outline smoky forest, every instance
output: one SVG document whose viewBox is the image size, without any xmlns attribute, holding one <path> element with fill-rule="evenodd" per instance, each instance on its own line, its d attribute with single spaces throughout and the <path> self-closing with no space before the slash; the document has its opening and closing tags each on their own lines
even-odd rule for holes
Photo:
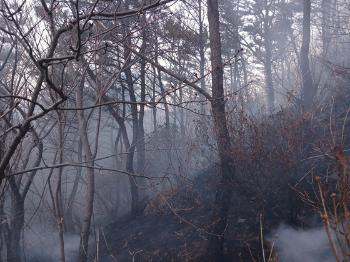
<svg viewBox="0 0 350 262">
<path fill-rule="evenodd" d="M 0 0 L 0 262 L 113 262 L 117 261 L 204 262 L 350 262 L 350 0 Z"/>
</svg>

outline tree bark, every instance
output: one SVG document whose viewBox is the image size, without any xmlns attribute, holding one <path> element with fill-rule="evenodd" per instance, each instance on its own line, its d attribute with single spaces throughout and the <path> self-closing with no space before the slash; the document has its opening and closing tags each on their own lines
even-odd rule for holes
<svg viewBox="0 0 350 262">
<path fill-rule="evenodd" d="M 328 49 L 329 49 L 330 40 L 329 31 L 328 29 L 330 25 L 330 16 L 332 5 L 332 0 L 322 0 L 321 4 L 322 16 L 322 29 L 321 27 L 322 33 L 322 58 L 325 59 L 327 58 Z"/>
<path fill-rule="evenodd" d="M 56 187 L 55 194 L 55 200 L 54 205 L 56 220 L 58 228 L 59 237 L 60 255 L 60 260 L 61 262 L 65 262 L 64 239 L 64 214 L 62 202 L 62 192 L 61 187 L 62 183 L 63 167 L 58 168 L 58 174 Z M 63 164 L 64 144 L 64 117 L 62 112 L 58 112 L 59 126 L 58 125 L 59 131 L 59 146 L 58 150 L 59 164 Z"/>
<path fill-rule="evenodd" d="M 206 90 L 205 79 L 205 40 L 203 36 L 204 34 L 203 22 L 202 5 L 202 0 L 198 0 L 198 4 L 199 4 L 198 8 L 199 14 L 198 18 L 199 20 L 199 45 L 200 65 L 200 87 L 204 90 Z"/>
<path fill-rule="evenodd" d="M 144 121 L 145 107 L 144 103 L 146 102 L 146 63 L 145 59 L 141 59 L 140 66 L 140 99 L 141 104 L 139 105 L 138 124 L 138 134 L 137 138 L 138 138 L 136 146 L 137 153 L 136 172 L 139 174 L 143 174 L 144 172 L 146 158 L 145 147 L 145 138 Z M 141 189 L 145 187 L 144 179 L 138 178 L 137 180 L 139 195 L 139 200 L 137 206 L 136 215 L 137 215 L 144 210 L 141 204 L 145 196 L 145 191 Z M 148 39 L 147 38 L 147 33 L 145 28 L 142 33 L 142 37 L 143 41 L 141 48 L 141 52 L 145 54 Z M 145 27 L 145 17 L 142 17 L 142 23 Z"/>
<path fill-rule="evenodd" d="M 156 87 L 157 75 L 157 71 L 155 67 L 156 66 L 152 66 L 153 72 L 152 90 L 152 101 L 153 105 L 152 109 L 153 121 L 153 129 L 154 133 L 157 133 L 157 105 L 155 104 L 156 100 Z"/>
<path fill-rule="evenodd" d="M 24 224 L 24 200 L 20 194 L 19 190 L 14 177 L 10 177 L 8 179 L 11 189 L 11 214 L 9 232 L 9 237 L 7 245 L 7 261 L 11 262 L 15 262 L 22 261 L 20 240 L 21 242 L 21 234 Z"/>
<path fill-rule="evenodd" d="M 269 113 L 272 113 L 274 108 L 275 102 L 275 95 L 273 83 L 272 72 L 272 45 L 271 41 L 270 32 L 271 22 L 269 14 L 268 16 L 269 10 L 266 4 L 265 8 L 266 12 L 266 13 L 263 24 L 264 30 L 264 39 L 265 53 L 264 62 L 265 78 L 265 82 L 267 98 L 267 102 Z"/>
<path fill-rule="evenodd" d="M 309 60 L 310 38 L 310 32 L 311 0 L 303 0 L 303 31 L 302 44 L 300 54 L 300 62 L 302 78 L 302 105 L 305 110 L 309 110 L 312 105 L 316 94 L 316 89 L 314 85 L 310 69 Z"/>
<path fill-rule="evenodd" d="M 139 131 L 138 124 L 138 111 L 136 102 L 137 102 L 135 94 L 133 81 L 131 69 L 129 65 L 130 61 L 130 53 L 129 49 L 125 46 L 124 48 L 125 50 L 124 57 L 126 61 L 127 67 L 125 70 L 126 79 L 130 100 L 134 104 L 131 104 L 132 126 L 132 142 L 129 148 L 126 163 L 126 170 L 131 173 L 134 173 L 134 158 L 137 140 L 138 140 L 138 135 Z M 131 197 L 131 215 L 136 216 L 138 208 L 139 199 L 139 195 L 137 183 L 135 177 L 129 176 L 130 187 Z M 132 43 L 127 43 L 128 46 Z"/>
<path fill-rule="evenodd" d="M 137 156 L 136 171 L 139 175 L 140 174 L 144 173 L 145 161 L 145 140 L 144 119 L 144 104 L 141 104 L 140 107 L 138 121 L 138 139 L 136 147 L 137 151 Z M 146 64 L 144 60 L 142 60 L 141 63 L 141 103 L 144 103 L 146 99 L 146 94 L 145 89 L 146 85 L 145 80 L 145 68 Z M 139 186 L 143 182 L 138 179 L 139 181 L 138 182 Z M 141 197 L 142 200 L 142 196 L 139 195 L 139 199 Z"/>
<path fill-rule="evenodd" d="M 157 77 L 160 90 L 162 98 L 164 104 L 165 120 L 165 127 L 169 132 L 170 124 L 169 107 L 167 103 L 164 85 L 163 84 L 161 71 L 158 66 L 157 69 Z M 158 60 L 159 48 L 157 32 L 156 31 L 155 44 L 155 63 L 158 64 Z M 154 64 L 153 66 L 155 66 Z"/>
<path fill-rule="evenodd" d="M 221 171 L 221 176 L 216 193 L 211 222 L 212 226 L 211 231 L 214 235 L 209 236 L 209 245 L 207 249 L 206 259 L 209 261 L 222 261 L 224 254 L 224 248 L 223 250 L 224 239 L 223 235 L 226 227 L 228 214 L 232 196 L 232 181 L 235 171 L 233 160 L 231 155 L 232 147 L 227 126 L 223 83 L 223 66 L 221 52 L 220 25 L 219 21 L 218 0 L 207 0 L 208 10 L 209 32 L 210 47 L 211 53 L 210 57 L 211 61 L 212 79 L 212 110 L 214 121 Z"/>
<path fill-rule="evenodd" d="M 93 168 L 86 168 L 87 180 L 86 178 L 87 186 L 86 196 L 85 198 L 86 202 L 80 237 L 80 242 L 78 262 L 86 262 L 88 259 L 88 245 L 90 232 L 91 220 L 93 212 L 94 192 L 94 172 Z M 94 165 L 92 153 L 88 138 L 87 129 L 87 121 L 84 114 L 84 110 L 79 110 L 77 114 L 78 116 L 79 128 L 79 132 L 83 149 L 84 155 L 84 161 L 88 163 L 92 166 Z M 83 107 L 82 98 L 83 100 L 83 90 L 84 80 L 82 84 L 76 90 L 76 103 L 79 108 Z"/>
<path fill-rule="evenodd" d="M 74 221 L 73 214 L 74 201 L 75 201 L 78 190 L 79 182 L 81 178 L 82 172 L 82 167 L 78 167 L 77 173 L 74 179 L 73 186 L 73 187 L 68 198 L 66 211 L 65 212 L 65 219 L 64 224 L 66 232 L 74 233 L 75 231 Z M 81 163 L 83 162 L 83 158 L 82 145 L 80 138 L 79 137 L 78 146 L 78 150 L 77 154 L 78 158 L 78 162 Z"/>
<path fill-rule="evenodd" d="M 28 176 L 27 180 L 23 183 L 22 177 L 16 177 L 12 176 L 7 179 L 9 183 L 11 192 L 11 215 L 8 223 L 4 223 L 4 229 L 8 232 L 5 232 L 7 239 L 6 238 L 7 252 L 7 261 L 11 262 L 14 261 L 22 261 L 22 252 L 20 243 L 22 238 L 22 234 L 24 223 L 24 213 L 25 215 L 24 202 L 26 197 L 37 171 L 32 171 Z M 37 157 L 34 164 L 34 167 L 38 167 L 42 159 L 43 151 L 43 144 L 38 135 L 34 129 L 32 129 L 31 132 L 33 136 L 33 140 L 35 143 L 32 149 L 37 146 L 38 152 Z M 28 154 L 24 160 L 25 163 L 23 168 L 27 167 L 32 150 L 30 150 Z M 1 216 L 1 209 L 0 214 Z"/>
</svg>

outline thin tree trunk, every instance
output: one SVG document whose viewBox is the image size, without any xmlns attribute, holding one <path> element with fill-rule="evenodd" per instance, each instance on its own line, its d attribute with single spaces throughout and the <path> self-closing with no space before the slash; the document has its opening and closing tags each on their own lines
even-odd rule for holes
<svg viewBox="0 0 350 262">
<path fill-rule="evenodd" d="M 64 239 L 64 214 L 62 202 L 62 192 L 61 188 L 62 182 L 62 177 L 63 169 L 61 166 L 58 170 L 58 177 L 56 186 L 54 203 L 55 207 L 55 213 L 59 236 L 60 261 L 65 262 Z M 58 156 L 59 164 L 63 164 L 64 142 L 64 126 L 63 120 L 64 122 L 63 116 L 61 112 L 58 112 L 59 126 L 59 141 Z"/>
<path fill-rule="evenodd" d="M 82 167 L 78 167 L 78 170 L 73 183 L 73 187 L 70 194 L 68 198 L 68 202 L 65 214 L 65 230 L 72 233 L 75 231 L 74 227 L 73 210 L 74 202 L 77 194 L 80 178 L 81 180 L 82 171 Z M 78 146 L 78 152 L 77 154 L 78 158 L 78 162 L 81 163 L 83 162 L 83 158 L 82 145 L 80 138 L 79 137 Z"/>
<path fill-rule="evenodd" d="M 131 44 L 129 39 L 124 48 L 124 56 L 127 67 L 124 72 L 125 72 L 127 85 L 130 99 L 131 103 L 132 102 L 131 106 L 132 124 L 132 134 L 133 132 L 132 142 L 128 152 L 126 168 L 129 173 L 134 173 L 134 158 L 139 129 L 138 126 L 138 111 L 136 101 L 137 103 L 132 76 L 131 68 L 128 64 L 131 62 L 130 57 L 130 52 L 127 46 Z M 139 195 L 137 182 L 135 178 L 129 175 L 130 188 L 131 194 L 131 215 L 136 216 L 138 208 L 139 199 Z"/>
<path fill-rule="evenodd" d="M 156 101 L 156 88 L 157 72 L 155 67 L 153 66 L 152 65 L 153 70 L 153 74 L 152 91 L 152 99 L 153 105 L 152 109 L 153 119 L 153 130 L 156 134 L 157 130 L 157 107 L 155 103 Z"/>
<path fill-rule="evenodd" d="M 169 107 L 170 106 L 168 106 L 166 98 L 165 90 L 162 79 L 161 71 L 158 67 L 157 69 L 158 73 L 157 76 L 159 84 L 159 86 L 161 93 L 162 99 L 164 104 L 165 118 L 165 126 L 168 131 L 170 127 L 170 124 Z M 158 62 L 156 58 L 156 63 L 158 63 Z"/>
<path fill-rule="evenodd" d="M 88 259 L 88 245 L 90 232 L 91 220 L 93 212 L 94 192 L 94 172 L 93 168 L 86 168 L 87 178 L 87 189 L 85 198 L 86 202 L 83 219 L 80 238 L 79 256 L 78 259 L 79 262 L 86 262 Z M 84 112 L 85 111 L 81 110 L 77 113 L 78 117 L 79 127 L 79 132 L 82 144 L 84 155 L 84 161 L 88 163 L 92 166 L 94 165 L 93 161 L 93 157 L 91 149 L 88 138 L 87 129 L 87 122 L 85 118 Z M 82 98 L 83 100 L 83 90 L 84 80 L 81 86 L 78 87 L 76 91 L 76 103 L 79 108 L 83 107 Z"/>
<path fill-rule="evenodd" d="M 29 174 L 27 174 L 28 177 L 24 184 L 22 177 L 17 177 L 18 180 L 12 176 L 8 178 L 9 186 L 10 184 L 12 202 L 11 203 L 11 212 L 10 223 L 5 225 L 6 234 L 7 238 L 7 261 L 11 262 L 14 261 L 22 261 L 22 252 L 20 243 L 24 224 L 24 213 L 25 215 L 24 202 L 28 193 L 33 180 L 35 175 L 37 171 L 33 171 Z M 39 137 L 34 129 L 32 129 L 33 141 L 37 142 L 33 148 L 37 145 L 38 152 L 34 167 L 38 167 L 41 161 L 43 153 L 43 144 Z M 25 164 L 22 168 L 26 168 L 30 158 L 32 151 L 30 150 L 28 154 L 26 159 L 24 160 Z"/>
<path fill-rule="evenodd" d="M 332 0 L 322 0 L 321 4 L 322 16 L 322 58 L 325 59 L 326 59 L 327 53 L 329 46 L 329 36 L 328 32 L 330 31 L 326 28 L 330 26 L 330 22 L 329 15 L 331 11 L 331 4 Z"/>
<path fill-rule="evenodd" d="M 185 122 L 184 110 L 181 106 L 178 110 L 179 110 L 179 120 L 181 137 L 185 138 L 185 127 L 184 120 Z M 179 51 L 177 53 L 177 59 L 178 59 L 177 63 L 179 66 L 179 75 L 183 75 L 184 73 L 184 69 L 181 62 L 182 62 L 181 56 Z M 179 88 L 178 90 L 179 94 L 179 104 L 182 104 L 183 102 L 183 88 Z M 175 92 L 174 95 L 174 104 L 176 104 L 176 93 L 178 92 Z M 176 123 L 177 118 L 175 115 L 174 122 Z M 179 47 L 177 47 L 178 51 L 179 49 Z M 176 124 L 175 125 L 176 127 Z"/>
<path fill-rule="evenodd" d="M 0 227 L 0 258 L 1 260 L 2 256 L 5 256 L 5 251 L 6 253 L 8 244 L 9 240 L 9 235 L 10 231 L 6 213 L 4 211 L 4 201 L 5 203 L 4 191 L 1 191 L 0 196 L 0 222 L 1 220 Z"/>
<path fill-rule="evenodd" d="M 165 126 L 168 131 L 170 127 L 170 126 L 169 107 L 167 103 L 164 85 L 163 84 L 161 71 L 157 66 L 157 77 L 160 90 L 162 99 L 164 104 L 165 118 Z M 156 31 L 155 42 L 155 63 L 158 64 L 158 60 L 159 48 L 157 32 Z"/>
<path fill-rule="evenodd" d="M 144 103 L 146 100 L 146 61 L 143 59 L 141 59 L 141 70 L 140 74 L 141 84 L 140 86 L 141 90 L 140 94 L 141 96 L 141 103 L 139 107 L 138 124 L 138 137 L 137 135 L 138 140 L 136 145 L 137 153 L 136 172 L 143 175 L 145 166 L 145 141 L 144 118 Z M 142 191 L 139 189 L 144 187 L 144 183 L 141 179 L 137 179 L 138 183 L 139 191 L 139 199 L 143 199 L 144 196 Z M 142 52 L 144 52 L 146 47 L 146 42 L 147 40 L 144 31 L 143 35 L 143 39 L 144 43 L 143 42 Z M 138 201 L 136 213 L 140 213 L 141 209 L 140 203 Z"/>
<path fill-rule="evenodd" d="M 179 109 L 180 113 L 180 127 L 181 137 L 184 138 L 185 138 L 185 117 L 183 108 L 181 108 Z M 181 87 L 179 90 L 179 103 L 182 104 L 183 102 L 183 90 Z"/>
<path fill-rule="evenodd" d="M 131 145 L 130 142 L 124 120 L 126 111 L 125 104 L 123 104 L 122 116 L 120 116 L 118 112 L 111 105 L 107 106 L 108 109 L 113 118 L 115 119 L 119 126 L 125 148 L 126 153 L 126 159 L 125 168 L 127 172 L 131 174 L 134 173 L 134 165 L 133 160 L 134 162 L 135 146 L 135 137 L 138 131 L 134 126 L 138 125 L 138 121 L 134 122 L 133 123 L 133 140 Z M 131 212 L 132 216 L 136 214 L 137 209 L 139 200 L 138 191 L 137 185 L 134 177 L 130 176 L 127 178 L 129 179 L 131 195 Z M 95 75 L 91 69 L 87 68 L 87 72 L 89 76 L 93 81 L 97 86 L 97 79 Z M 132 86 L 132 90 L 133 88 L 131 70 L 126 72 L 128 85 Z M 127 89 L 121 81 L 122 91 L 122 101 L 126 101 L 125 100 L 124 90 Z M 103 102 L 109 102 L 110 98 L 105 95 L 101 98 Z M 136 101 L 136 97 L 134 95 L 133 101 Z M 137 115 L 137 105 L 136 107 L 136 117 Z M 129 56 L 125 54 L 125 58 Z M 135 113 L 135 106 L 133 109 Z M 135 130 L 137 131 L 135 135 Z"/>
<path fill-rule="evenodd" d="M 267 98 L 267 102 L 269 113 L 272 113 L 274 108 L 275 102 L 275 95 L 273 83 L 272 72 L 272 45 L 270 37 L 270 16 L 268 15 L 269 11 L 266 5 L 266 13 L 263 26 L 264 26 L 264 34 L 265 56 L 264 60 L 265 78 L 265 82 Z"/>
<path fill-rule="evenodd" d="M 209 238 L 209 242 L 206 259 L 209 261 L 222 261 L 224 254 L 224 248 L 223 250 L 224 239 L 223 235 L 226 227 L 228 214 L 232 196 L 232 180 L 234 176 L 235 170 L 231 154 L 232 148 L 227 125 L 225 111 L 225 104 L 223 82 L 223 66 L 221 53 L 220 25 L 219 21 L 218 0 L 207 0 L 208 10 L 209 32 L 210 33 L 209 40 L 210 40 L 212 76 L 212 109 L 214 121 L 221 171 L 221 179 L 217 189 L 211 222 L 213 226 L 212 227 L 211 232 L 220 236 L 211 235 Z"/>
<path fill-rule="evenodd" d="M 300 54 L 300 62 L 302 78 L 302 100 L 304 109 L 309 109 L 312 105 L 316 94 L 316 90 L 312 78 L 309 62 L 310 37 L 310 27 L 311 5 L 311 0 L 303 0 L 303 31 L 302 44 Z"/>
<path fill-rule="evenodd" d="M 9 232 L 9 237 L 7 247 L 7 261 L 11 262 L 15 262 L 22 261 L 22 255 L 20 242 L 21 238 L 21 234 L 24 224 L 24 200 L 20 194 L 19 190 L 14 177 L 10 177 L 8 179 L 11 189 L 11 214 Z"/>
<path fill-rule="evenodd" d="M 203 22 L 202 5 L 202 0 L 198 0 L 198 12 L 199 32 L 199 45 L 200 65 L 200 85 L 201 89 L 206 90 L 205 79 L 205 41 L 203 36 L 204 36 Z M 202 104 L 201 109 L 201 111 L 204 115 L 205 111 L 205 108 Z"/>
</svg>

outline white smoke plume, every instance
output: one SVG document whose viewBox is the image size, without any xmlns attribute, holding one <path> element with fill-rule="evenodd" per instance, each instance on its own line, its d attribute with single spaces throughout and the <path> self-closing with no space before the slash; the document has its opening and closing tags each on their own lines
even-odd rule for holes
<svg viewBox="0 0 350 262">
<path fill-rule="evenodd" d="M 336 261 L 332 254 L 329 244 L 328 239 L 323 227 L 314 228 L 305 230 L 299 229 L 295 229 L 289 226 L 282 225 L 274 232 L 274 236 L 270 237 L 270 241 L 275 241 L 275 247 L 278 253 L 281 262 L 332 262 Z"/>
</svg>

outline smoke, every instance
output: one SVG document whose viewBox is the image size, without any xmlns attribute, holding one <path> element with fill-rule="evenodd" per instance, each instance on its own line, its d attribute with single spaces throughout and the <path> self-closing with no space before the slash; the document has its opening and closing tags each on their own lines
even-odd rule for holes
<svg viewBox="0 0 350 262">
<path fill-rule="evenodd" d="M 275 232 L 274 237 L 270 237 L 270 242 L 275 241 L 275 245 L 281 262 L 298 262 L 302 261 L 313 262 L 331 262 L 336 261 L 332 254 L 326 233 L 322 227 L 305 230 L 297 229 L 284 225 L 281 225 Z"/>
<path fill-rule="evenodd" d="M 60 256 L 59 247 L 60 249 L 58 235 L 57 231 L 53 231 L 49 230 L 45 231 L 42 229 L 32 228 L 24 234 L 24 249 L 26 260 L 30 262 L 53 261 L 59 261 Z M 79 235 L 65 234 L 64 239 L 65 249 L 65 253 L 66 261 L 69 262 L 76 261 L 77 256 L 79 248 Z"/>
</svg>

